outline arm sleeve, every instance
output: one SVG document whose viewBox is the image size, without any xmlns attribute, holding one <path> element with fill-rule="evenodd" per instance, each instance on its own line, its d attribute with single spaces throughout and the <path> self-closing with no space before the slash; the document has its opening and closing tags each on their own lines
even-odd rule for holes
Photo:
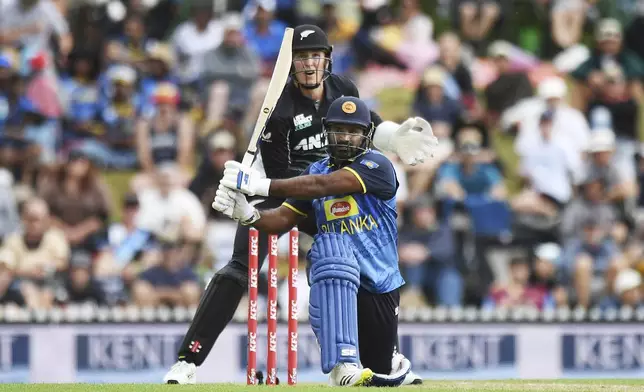
<svg viewBox="0 0 644 392">
<path fill-rule="evenodd" d="M 313 209 L 312 200 L 300 200 L 293 198 L 289 198 L 283 202 L 282 205 L 290 209 L 298 214 L 302 216 L 307 216 Z M 305 171 L 300 174 L 301 176 L 310 175 L 310 165 Z"/>
<path fill-rule="evenodd" d="M 370 193 L 383 200 L 388 200 L 395 196 L 399 184 L 397 180 L 395 170 L 392 164 L 384 155 L 373 153 L 368 153 L 356 159 L 353 163 L 343 168 L 354 174 L 361 184 L 363 189 L 363 193 Z"/>
<path fill-rule="evenodd" d="M 288 123 L 285 119 L 277 117 L 271 117 L 267 123 L 265 130 L 259 141 L 259 148 L 266 173 L 267 178 L 275 179 L 290 178 L 299 175 L 299 172 L 290 168 L 290 147 L 289 139 L 290 127 Z"/>
</svg>

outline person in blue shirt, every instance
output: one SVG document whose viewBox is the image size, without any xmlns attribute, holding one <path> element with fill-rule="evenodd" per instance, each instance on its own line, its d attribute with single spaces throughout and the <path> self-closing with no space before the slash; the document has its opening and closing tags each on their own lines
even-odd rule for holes
<svg viewBox="0 0 644 392">
<path fill-rule="evenodd" d="M 287 179 L 266 179 L 252 168 L 233 161 L 228 161 L 213 207 L 244 225 L 250 225 L 263 232 L 284 233 L 310 215 L 314 216 L 318 232 L 309 255 L 311 292 L 310 315 L 311 323 L 321 345 L 323 370 L 334 385 L 349 385 L 353 370 L 356 377 L 363 377 L 350 359 L 340 358 L 325 367 L 326 343 L 320 338 L 329 319 L 342 318 L 325 312 L 316 302 L 318 291 L 334 297 L 316 281 L 316 269 L 324 268 L 325 260 L 333 259 L 337 261 L 333 268 L 344 269 L 352 265 L 349 259 L 326 253 L 324 242 L 340 249 L 351 249 L 349 258 L 354 257 L 359 276 L 356 280 L 357 310 L 339 308 L 351 319 L 351 312 L 357 312 L 357 330 L 360 362 L 377 374 L 393 375 L 397 369 L 392 369 L 392 356 L 396 355 L 399 296 L 399 290 L 404 282 L 398 266 L 398 243 L 396 197 L 398 183 L 393 165 L 383 154 L 370 148 L 374 127 L 368 106 L 358 98 L 345 96 L 337 99 L 330 106 L 326 117 L 323 121 L 325 140 L 329 156 L 310 165 L 300 176 Z M 249 205 L 243 194 L 287 198 L 279 208 L 260 211 Z M 317 317 L 325 321 L 320 333 L 316 328 Z M 413 378 L 408 370 L 400 379 L 400 383 Z M 341 238 L 339 245 L 328 238 Z M 340 297 L 335 303 L 345 304 Z M 322 305 L 328 300 L 320 299 Z M 374 375 L 371 382 L 378 377 Z"/>
</svg>

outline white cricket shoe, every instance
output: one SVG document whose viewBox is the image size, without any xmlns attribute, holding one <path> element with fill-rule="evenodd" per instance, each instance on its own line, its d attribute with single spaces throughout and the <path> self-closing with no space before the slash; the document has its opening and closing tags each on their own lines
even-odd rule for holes
<svg viewBox="0 0 644 392">
<path fill-rule="evenodd" d="M 412 371 L 410 370 L 405 377 L 404 381 L 401 385 L 405 386 L 406 385 L 421 385 L 423 382 L 422 378 L 417 375 Z"/>
<path fill-rule="evenodd" d="M 402 371 L 408 371 L 401 385 L 418 385 L 422 384 L 422 378 L 416 375 L 411 369 L 411 362 L 402 354 L 398 352 L 395 352 L 392 361 L 392 374 Z"/>
<path fill-rule="evenodd" d="M 177 362 L 176 362 L 165 376 L 163 380 L 165 384 L 196 384 L 196 370 L 197 368 L 195 364 L 191 363 L 182 360 Z"/>
<path fill-rule="evenodd" d="M 329 377 L 329 385 L 334 386 L 368 386 L 374 374 L 372 370 L 367 368 L 362 369 L 356 363 L 339 363 L 331 370 Z"/>
</svg>

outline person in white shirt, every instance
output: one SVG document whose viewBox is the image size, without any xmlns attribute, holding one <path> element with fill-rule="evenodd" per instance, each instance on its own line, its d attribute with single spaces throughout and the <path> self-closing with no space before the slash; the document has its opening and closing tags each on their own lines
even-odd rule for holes
<svg viewBox="0 0 644 392">
<path fill-rule="evenodd" d="M 553 111 L 552 126 L 552 142 L 563 148 L 568 157 L 568 161 L 577 161 L 585 152 L 589 142 L 591 132 L 587 120 L 580 111 L 567 105 L 564 101 L 568 91 L 565 82 L 559 77 L 547 78 L 539 84 L 537 97 L 524 100 L 504 113 L 501 123 L 506 129 L 515 124 L 518 128 L 518 133 L 515 143 L 515 151 L 521 158 L 532 151 L 533 146 L 541 141 L 540 120 L 541 114 L 548 110 Z M 583 173 L 575 171 L 575 178 L 581 177 Z M 580 169 L 577 165 L 575 170 Z"/>
<path fill-rule="evenodd" d="M 171 38 L 172 45 L 179 58 L 178 74 L 182 83 L 187 84 L 194 82 L 199 79 L 203 72 L 205 55 L 219 46 L 223 40 L 224 34 L 224 29 L 221 21 L 213 18 L 212 1 L 208 2 L 199 0 L 193 0 L 195 4 L 191 4 L 191 8 L 192 18 L 184 22 L 177 27 Z"/>
<path fill-rule="evenodd" d="M 139 195 L 140 210 L 137 219 L 137 225 L 140 229 L 149 231 L 158 237 L 171 240 L 181 239 L 187 241 L 201 242 L 206 224 L 206 216 L 199 199 L 189 190 L 178 185 L 181 176 L 178 168 L 172 164 L 165 164 L 160 166 L 156 174 L 157 186 L 143 190 Z"/>
</svg>

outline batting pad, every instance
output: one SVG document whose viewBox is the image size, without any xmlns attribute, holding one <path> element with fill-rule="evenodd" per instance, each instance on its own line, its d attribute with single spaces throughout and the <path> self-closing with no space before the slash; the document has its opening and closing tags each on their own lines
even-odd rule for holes
<svg viewBox="0 0 644 392">
<path fill-rule="evenodd" d="M 358 340 L 357 294 L 360 283 L 360 273 L 359 266 L 353 253 L 351 244 L 342 235 L 335 233 L 324 233 L 315 236 L 313 245 L 309 253 L 311 265 L 310 275 L 311 287 L 309 298 L 309 311 L 310 323 L 320 345 L 322 372 L 327 375 L 339 362 L 350 363 L 359 363 Z"/>
</svg>

